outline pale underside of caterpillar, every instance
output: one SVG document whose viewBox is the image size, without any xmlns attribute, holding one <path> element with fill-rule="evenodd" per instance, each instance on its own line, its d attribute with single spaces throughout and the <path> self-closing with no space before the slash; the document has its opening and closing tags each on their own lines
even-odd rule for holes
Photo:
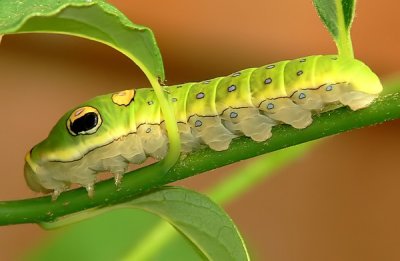
<svg viewBox="0 0 400 261">
<path fill-rule="evenodd" d="M 243 70 L 225 77 L 221 77 L 197 83 L 189 83 L 164 87 L 174 111 L 180 134 L 183 153 L 189 153 L 206 145 L 212 149 L 219 151 L 228 149 L 231 140 L 244 134 L 255 141 L 264 141 L 271 137 L 271 127 L 280 124 L 287 124 L 298 129 L 305 128 L 312 123 L 312 115 L 336 106 L 344 105 L 356 110 L 367 107 L 383 89 L 379 79 L 367 66 L 358 60 L 341 58 L 335 55 L 317 55 L 289 61 L 283 61 L 260 67 Z M 35 191 L 52 192 L 56 195 L 65 190 L 73 183 L 77 183 L 87 188 L 88 192 L 92 193 L 97 173 L 107 171 L 113 173 L 117 184 L 127 169 L 129 163 L 140 164 L 148 157 L 163 158 L 168 150 L 168 140 L 160 107 L 154 92 L 151 88 L 135 89 L 97 97 L 73 109 L 65 114 L 51 131 L 47 139 L 34 147 L 26 156 L 25 177 L 29 186 Z"/>
</svg>

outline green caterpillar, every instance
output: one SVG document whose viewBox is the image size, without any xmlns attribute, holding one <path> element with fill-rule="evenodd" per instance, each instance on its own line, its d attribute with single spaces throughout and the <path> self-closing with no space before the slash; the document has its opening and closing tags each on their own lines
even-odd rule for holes
<svg viewBox="0 0 400 261">
<path fill-rule="evenodd" d="M 174 111 L 180 133 L 183 153 L 188 153 L 205 145 L 216 151 L 228 149 L 231 140 L 240 135 L 245 135 L 256 141 L 264 141 L 271 137 L 271 127 L 280 124 L 288 124 L 298 129 L 305 128 L 312 123 L 312 114 L 339 105 L 349 106 L 354 111 L 368 106 L 383 89 L 378 77 L 364 64 L 360 61 L 335 55 L 317 55 L 289 61 L 283 61 L 260 67 L 247 69 L 227 76 L 201 82 L 164 87 Z M 59 121 L 46 139 L 36 146 L 26 155 L 25 178 L 30 188 L 36 191 L 51 192 L 57 195 L 69 187 L 71 183 L 78 183 L 87 188 L 89 194 L 93 192 L 96 173 L 106 171 L 113 173 L 118 184 L 129 163 L 141 164 L 148 156 L 160 159 L 167 155 L 168 141 L 160 107 L 153 89 L 146 89 L 129 90 L 97 97 L 67 112 Z"/>
</svg>

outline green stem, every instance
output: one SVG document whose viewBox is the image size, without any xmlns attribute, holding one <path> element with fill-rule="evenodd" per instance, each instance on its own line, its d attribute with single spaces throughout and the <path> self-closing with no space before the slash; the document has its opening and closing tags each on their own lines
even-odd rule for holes
<svg viewBox="0 0 400 261">
<path fill-rule="evenodd" d="M 112 180 L 103 181 L 96 184 L 96 192 L 94 198 L 88 198 L 84 188 L 74 189 L 61 194 L 57 201 L 52 202 L 50 196 L 21 200 L 0 202 L 0 225 L 4 225 L 24 223 L 37 223 L 51 221 L 68 214 L 95 207 L 103 207 L 129 201 L 141 194 L 154 188 L 213 169 L 252 157 L 320 138 L 350 130 L 380 123 L 400 118 L 400 84 L 385 87 L 385 92 L 368 108 L 354 112 L 346 108 L 341 108 L 315 116 L 313 124 L 303 130 L 298 130 L 286 125 L 279 125 L 274 128 L 272 137 L 265 142 L 257 143 L 246 137 L 241 137 L 233 141 L 229 149 L 221 152 L 213 151 L 208 148 L 191 153 L 183 160 L 178 161 L 165 175 L 160 175 L 164 168 L 157 164 L 139 169 L 126 174 L 120 188 L 116 189 Z"/>
<path fill-rule="evenodd" d="M 336 44 L 338 51 L 339 56 L 344 57 L 351 59 L 354 59 L 354 55 L 351 37 L 350 35 L 350 31 L 346 29 L 344 15 L 343 11 L 342 0 L 336 0 L 335 3 L 336 3 L 337 25 L 338 29 L 339 27 L 339 32 L 338 39 L 335 39 Z"/>
</svg>

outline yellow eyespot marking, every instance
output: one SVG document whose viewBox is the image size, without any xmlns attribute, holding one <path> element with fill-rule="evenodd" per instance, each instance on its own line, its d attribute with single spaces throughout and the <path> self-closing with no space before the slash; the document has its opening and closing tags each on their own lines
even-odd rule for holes
<svg viewBox="0 0 400 261">
<path fill-rule="evenodd" d="M 112 94 L 112 100 L 115 104 L 119 105 L 128 106 L 134 99 L 135 94 L 135 90 L 131 89 L 133 90 L 127 90 Z"/>
<path fill-rule="evenodd" d="M 87 106 L 76 109 L 72 112 L 67 122 L 67 128 L 70 134 L 74 136 L 78 135 L 82 135 L 91 134 L 95 133 L 102 123 L 102 119 L 98 111 L 94 107 Z"/>
</svg>

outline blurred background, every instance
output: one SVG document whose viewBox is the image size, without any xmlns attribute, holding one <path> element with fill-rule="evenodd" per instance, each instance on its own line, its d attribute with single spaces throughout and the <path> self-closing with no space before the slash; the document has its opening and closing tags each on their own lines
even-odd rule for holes
<svg viewBox="0 0 400 261">
<path fill-rule="evenodd" d="M 273 177 L 266 179 L 244 195 L 225 207 L 243 234 L 255 259 L 260 260 L 400 260 L 400 207 L 400 173 L 398 166 L 400 120 L 324 139 L 308 154 L 277 172 Z M 132 1 L 112 0 L 114 4 L 136 23 L 150 27 L 154 32 L 163 56 L 168 84 L 203 80 L 228 74 L 244 68 L 260 66 L 271 62 L 314 54 L 336 53 L 334 44 L 317 16 L 310 0 L 248 1 L 209 0 L 199 1 Z M 46 137 L 51 128 L 62 114 L 70 108 L 97 95 L 132 88 L 148 86 L 146 79 L 134 64 L 121 54 L 104 45 L 79 38 L 57 35 L 6 35 L 0 44 L 1 106 L 0 142 L 3 148 L 0 153 L 2 162 L 0 193 L 0 200 L 20 199 L 39 196 L 28 189 L 23 178 L 23 161 L 25 153 L 34 145 Z M 398 17 L 400 2 L 392 0 L 359 1 L 352 36 L 356 56 L 370 66 L 383 80 L 393 78 L 400 73 L 399 61 L 400 21 Z M 46 232 L 36 225 L 0 226 L 0 260 L 17 260 L 57 232 Z M 252 164 L 250 160 L 187 179 L 178 183 L 201 192 L 228 176 L 235 169 L 244 164 Z"/>
</svg>

